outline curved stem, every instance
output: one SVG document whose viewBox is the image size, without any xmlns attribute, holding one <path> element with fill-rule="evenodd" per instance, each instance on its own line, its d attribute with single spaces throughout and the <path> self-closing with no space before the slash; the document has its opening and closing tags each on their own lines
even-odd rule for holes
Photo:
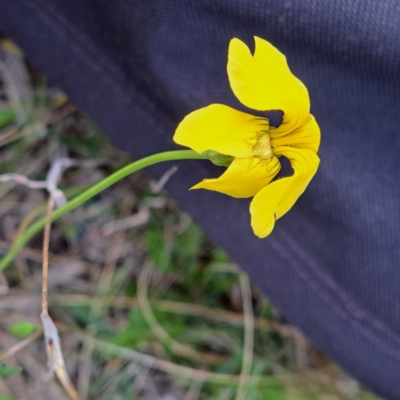
<svg viewBox="0 0 400 400">
<path fill-rule="evenodd" d="M 206 155 L 197 153 L 191 150 L 178 150 L 160 153 L 143 158 L 128 165 L 113 173 L 74 198 L 66 204 L 56 210 L 52 214 L 52 222 L 58 219 L 62 216 L 117 182 L 127 176 L 146 167 L 159 163 L 169 161 L 189 159 L 207 159 Z M 5 269 L 18 253 L 21 248 L 28 242 L 30 238 L 44 228 L 45 224 L 45 218 L 42 218 L 26 230 L 13 244 L 9 250 L 0 261 L 0 271 Z"/>
</svg>

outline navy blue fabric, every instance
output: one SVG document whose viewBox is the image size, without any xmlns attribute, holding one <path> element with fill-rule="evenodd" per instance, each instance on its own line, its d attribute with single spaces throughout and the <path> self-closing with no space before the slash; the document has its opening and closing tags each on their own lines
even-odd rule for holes
<svg viewBox="0 0 400 400">
<path fill-rule="evenodd" d="M 78 104 L 92 116 L 117 144 L 137 157 L 176 147 L 171 140 L 175 127 L 186 113 L 216 101 L 241 108 L 230 90 L 226 74 L 227 46 L 231 37 L 239 37 L 253 47 L 253 34 L 267 39 L 286 54 L 292 70 L 309 88 L 313 111 L 322 129 L 321 168 L 308 189 L 290 213 L 280 220 L 271 236 L 264 240 L 254 238 L 249 225 L 248 200 L 240 200 L 208 191 L 187 191 L 190 186 L 205 177 L 216 176 L 216 168 L 203 161 L 184 162 L 169 183 L 168 190 L 218 244 L 225 248 L 288 319 L 302 330 L 316 346 L 338 362 L 368 387 L 388 399 L 400 399 L 400 213 L 399 209 L 400 187 L 398 180 L 400 168 L 400 3 L 394 0 L 231 0 L 200 0 L 193 2 L 182 0 L 135 1 L 77 0 L 15 0 L 0 3 L 0 30 L 14 38 L 25 50 L 30 60 L 38 66 Z M 156 175 L 165 171 L 166 165 L 152 169 Z"/>
</svg>

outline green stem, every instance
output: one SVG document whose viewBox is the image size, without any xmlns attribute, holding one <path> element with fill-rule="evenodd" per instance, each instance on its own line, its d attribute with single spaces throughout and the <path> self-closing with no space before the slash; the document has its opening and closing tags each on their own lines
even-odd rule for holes
<svg viewBox="0 0 400 400">
<path fill-rule="evenodd" d="M 66 204 L 56 210 L 52 214 L 52 222 L 58 219 L 62 216 L 117 182 L 127 176 L 146 167 L 159 163 L 169 161 L 189 159 L 207 159 L 206 155 L 197 153 L 191 150 L 179 150 L 160 153 L 143 158 L 128 165 L 113 173 L 74 198 Z M 45 227 L 45 218 L 42 218 L 25 231 L 13 244 L 9 250 L 0 261 L 0 271 L 4 270 L 14 258 L 22 247 L 37 233 Z"/>
</svg>

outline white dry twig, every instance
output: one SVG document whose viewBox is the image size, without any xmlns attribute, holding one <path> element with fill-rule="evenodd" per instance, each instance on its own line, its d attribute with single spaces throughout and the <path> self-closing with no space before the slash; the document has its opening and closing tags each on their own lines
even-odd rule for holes
<svg viewBox="0 0 400 400">
<path fill-rule="evenodd" d="M 152 192 L 156 194 L 160 193 L 163 188 L 168 181 L 171 177 L 174 174 L 179 170 L 178 166 L 174 165 L 169 169 L 165 172 L 159 180 L 155 182 L 150 182 L 150 188 Z"/>
<path fill-rule="evenodd" d="M 34 181 L 21 174 L 11 173 L 0 175 L 0 182 L 5 182 L 12 181 L 26 186 L 32 189 L 46 189 L 50 195 L 54 200 L 56 207 L 60 207 L 65 204 L 66 204 L 67 200 L 64 194 L 57 186 L 58 181 L 65 170 L 73 166 L 83 165 L 81 161 L 71 159 L 63 157 L 54 160 L 51 165 L 45 181 Z"/>
<path fill-rule="evenodd" d="M 116 232 L 125 230 L 139 226 L 143 225 L 149 220 L 150 216 L 150 208 L 159 209 L 165 207 L 166 202 L 165 198 L 161 197 L 156 197 L 143 200 L 140 205 L 138 212 L 128 217 L 121 219 L 109 222 L 103 225 L 102 229 L 105 236 L 109 236 Z"/>
<path fill-rule="evenodd" d="M 46 181 L 35 181 L 31 180 L 25 176 L 20 174 L 13 173 L 10 173 L 6 174 L 0 175 L 0 182 L 4 182 L 13 181 L 19 184 L 21 184 L 33 189 L 45 189 L 46 187 Z"/>
</svg>

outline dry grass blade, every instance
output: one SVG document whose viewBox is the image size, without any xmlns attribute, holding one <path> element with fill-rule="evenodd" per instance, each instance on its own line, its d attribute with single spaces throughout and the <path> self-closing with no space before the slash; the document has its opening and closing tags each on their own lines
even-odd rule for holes
<svg viewBox="0 0 400 400">
<path fill-rule="evenodd" d="M 149 303 L 153 307 L 159 310 L 177 314 L 197 317 L 221 323 L 225 323 L 237 326 L 243 326 L 243 316 L 236 312 L 226 310 L 211 308 L 203 305 L 186 303 L 168 300 L 160 300 L 153 304 Z M 77 306 L 82 305 L 86 306 L 94 302 L 101 302 L 102 306 L 124 308 L 133 308 L 140 307 L 136 298 L 120 296 L 90 296 L 83 294 L 55 294 L 50 296 L 50 301 L 60 306 Z M 301 333 L 295 328 L 276 321 L 271 321 L 260 318 L 253 318 L 254 326 L 258 330 L 276 332 L 286 338 L 296 340 L 296 336 L 301 336 Z M 18 299 L 12 299 L 16 296 L 8 296 L 7 299 L 0 299 L 0 308 L 18 308 L 23 307 L 26 302 L 34 301 L 37 296 L 28 296 L 24 297 L 18 296 Z M 20 254 L 30 259 L 37 261 L 42 259 L 35 250 L 27 248 L 22 250 Z M 4 242 L 0 241 L 0 249 L 6 249 L 10 246 Z"/>
<path fill-rule="evenodd" d="M 50 236 L 51 222 L 51 215 L 54 205 L 54 200 L 52 196 L 50 196 L 46 215 L 46 222 L 43 241 L 42 292 L 42 311 L 40 316 L 42 323 L 46 349 L 48 358 L 49 376 L 50 377 L 55 373 L 61 384 L 71 400 L 80 400 L 80 398 L 72 383 L 66 370 L 66 369 L 57 328 L 48 313 L 48 266 L 49 268 L 48 253 Z"/>
<path fill-rule="evenodd" d="M 158 181 L 154 182 L 150 182 L 150 189 L 151 189 L 153 193 L 160 193 L 163 188 L 168 181 L 172 176 L 174 174 L 178 171 L 178 166 L 173 166 L 165 172 L 161 178 Z"/>
<path fill-rule="evenodd" d="M 126 230 L 146 224 L 150 218 L 150 208 L 154 208 L 156 209 L 165 207 L 166 199 L 162 197 L 152 198 L 143 200 L 140 205 L 138 212 L 134 214 L 124 218 L 104 224 L 103 228 L 104 235 L 108 236 L 120 231 Z"/>
<path fill-rule="evenodd" d="M 42 313 L 48 313 L 48 277 L 49 257 L 48 259 L 51 222 L 51 216 L 54 206 L 54 200 L 52 196 L 50 196 L 48 201 L 48 205 L 46 215 L 46 223 L 44 232 L 43 245 L 43 251 L 42 274 Z"/>
<path fill-rule="evenodd" d="M 184 366 L 146 354 L 99 339 L 85 333 L 64 325 L 58 324 L 59 328 L 74 332 L 80 339 L 86 342 L 92 342 L 97 349 L 103 353 L 119 357 L 149 368 L 153 368 L 175 376 L 181 378 L 192 380 L 199 382 L 211 382 L 217 384 L 233 385 L 238 384 L 240 377 L 239 375 L 219 373 Z M 259 385 L 260 381 L 260 377 L 245 376 L 246 385 Z M 262 378 L 265 383 L 277 382 L 278 378 L 263 376 Z"/>
<path fill-rule="evenodd" d="M 246 383 L 248 378 L 251 374 L 253 357 L 254 337 L 254 327 L 253 312 L 250 283 L 246 274 L 242 272 L 239 272 L 239 277 L 242 294 L 243 304 L 244 330 L 244 341 L 242 361 L 242 366 L 238 389 L 237 391 L 236 400 L 246 400 Z"/>
<path fill-rule="evenodd" d="M 139 305 L 144 317 L 149 325 L 153 333 L 164 345 L 168 347 L 177 355 L 191 359 L 201 364 L 208 364 L 212 365 L 219 364 L 225 361 L 228 357 L 199 352 L 186 345 L 177 342 L 164 330 L 155 317 L 153 313 L 147 297 L 148 276 L 150 268 L 150 266 L 148 265 L 143 268 L 138 280 L 138 299 Z"/>
<path fill-rule="evenodd" d="M 43 331 L 41 330 L 37 330 L 24 339 L 8 349 L 4 352 L 5 353 L 0 354 L 0 362 L 1 362 L 9 357 L 14 355 L 21 350 L 41 336 Z"/>
<path fill-rule="evenodd" d="M 196 400 L 199 398 L 202 387 L 204 383 L 203 381 L 193 381 L 184 399 L 182 400 Z"/>
</svg>

